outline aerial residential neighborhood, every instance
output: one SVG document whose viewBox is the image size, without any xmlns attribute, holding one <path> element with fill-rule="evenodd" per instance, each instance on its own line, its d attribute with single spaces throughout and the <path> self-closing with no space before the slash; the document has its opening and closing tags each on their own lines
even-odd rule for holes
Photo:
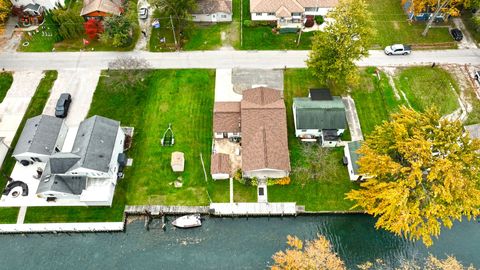
<svg viewBox="0 0 480 270">
<path fill-rule="evenodd" d="M 480 89 L 480 5 L 474 1 L 419 0 L 0 0 L 0 185 L 3 189 L 0 198 L 0 256 L 6 269 L 358 269 L 475 269 L 480 266 Z"/>
</svg>

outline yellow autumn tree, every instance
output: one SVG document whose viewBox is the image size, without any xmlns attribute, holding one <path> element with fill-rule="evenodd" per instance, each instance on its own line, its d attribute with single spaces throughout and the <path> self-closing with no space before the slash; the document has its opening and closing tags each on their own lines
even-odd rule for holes
<svg viewBox="0 0 480 270">
<path fill-rule="evenodd" d="M 436 109 L 428 109 L 424 114 L 404 107 L 397 113 L 392 115 L 392 120 L 376 127 L 375 131 L 368 137 L 358 152 L 362 155 L 358 161 L 360 172 L 372 177 L 361 184 L 361 189 L 348 192 L 347 198 L 356 202 L 355 207 L 359 207 L 378 218 L 376 227 L 416 240 L 422 239 L 427 246 L 432 245 L 432 235 L 438 238 L 442 225 L 451 228 L 454 220 L 460 220 L 464 217 L 469 219 L 480 214 L 480 141 L 471 139 L 464 131 L 460 122 L 442 119 Z"/>
<path fill-rule="evenodd" d="M 8 0 L 0 0 L 0 23 L 3 23 L 8 19 L 9 15 L 11 12 L 12 5 L 10 1 Z"/>
<path fill-rule="evenodd" d="M 432 255 L 430 255 L 422 261 L 414 260 L 402 260 L 399 266 L 393 267 L 386 263 L 381 260 L 377 260 L 373 263 L 367 262 L 357 266 L 360 270 L 384 270 L 388 269 L 401 270 L 477 270 L 473 265 L 465 266 L 454 257 L 452 256 L 448 256 L 444 259 L 439 259 Z"/>
<path fill-rule="evenodd" d="M 333 250 L 332 246 L 328 240 L 320 234 L 317 239 L 305 242 L 294 236 L 289 235 L 287 238 L 287 242 L 288 248 L 284 251 L 280 251 L 274 254 L 272 258 L 273 258 L 275 264 L 270 268 L 273 270 L 308 270 L 312 269 L 323 270 L 345 270 L 346 268 L 343 261 L 341 259 Z"/>
</svg>

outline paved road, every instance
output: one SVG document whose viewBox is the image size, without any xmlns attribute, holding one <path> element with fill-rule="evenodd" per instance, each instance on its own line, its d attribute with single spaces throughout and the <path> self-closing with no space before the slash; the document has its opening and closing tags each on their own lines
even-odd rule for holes
<svg viewBox="0 0 480 270">
<path fill-rule="evenodd" d="M 41 70 L 54 69 L 59 70 L 82 69 L 106 69 L 109 62 L 120 56 L 132 56 L 147 59 L 151 67 L 160 69 L 173 68 L 243 68 L 298 68 L 305 67 L 308 51 L 196 51 L 194 52 L 154 53 L 146 52 L 63 52 L 41 53 L 0 53 L 0 68 L 5 68 L 9 70 Z M 358 66 L 390 66 L 409 65 L 430 64 L 434 62 L 444 64 L 473 64 L 480 65 L 480 49 L 464 49 L 466 50 L 416 51 L 408 56 L 385 56 L 382 51 L 372 51 L 370 56 L 358 62 Z"/>
</svg>

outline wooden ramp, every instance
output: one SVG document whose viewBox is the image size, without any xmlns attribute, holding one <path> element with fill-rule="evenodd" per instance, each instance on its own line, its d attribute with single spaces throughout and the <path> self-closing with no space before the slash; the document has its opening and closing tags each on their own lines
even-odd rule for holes
<svg viewBox="0 0 480 270">
<path fill-rule="evenodd" d="M 297 215 L 297 210 L 296 203 L 270 203 L 212 203 L 210 206 L 212 215 L 225 216 L 276 216 Z"/>
</svg>

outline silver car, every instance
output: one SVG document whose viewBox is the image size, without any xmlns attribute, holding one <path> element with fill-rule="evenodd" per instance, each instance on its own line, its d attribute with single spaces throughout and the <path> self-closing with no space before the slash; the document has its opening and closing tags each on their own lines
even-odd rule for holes
<svg viewBox="0 0 480 270">
<path fill-rule="evenodd" d="M 395 45 L 387 46 L 384 50 L 385 54 L 388 55 L 407 55 L 411 53 L 411 47 L 410 45 L 398 44 L 393 44 Z"/>
</svg>

